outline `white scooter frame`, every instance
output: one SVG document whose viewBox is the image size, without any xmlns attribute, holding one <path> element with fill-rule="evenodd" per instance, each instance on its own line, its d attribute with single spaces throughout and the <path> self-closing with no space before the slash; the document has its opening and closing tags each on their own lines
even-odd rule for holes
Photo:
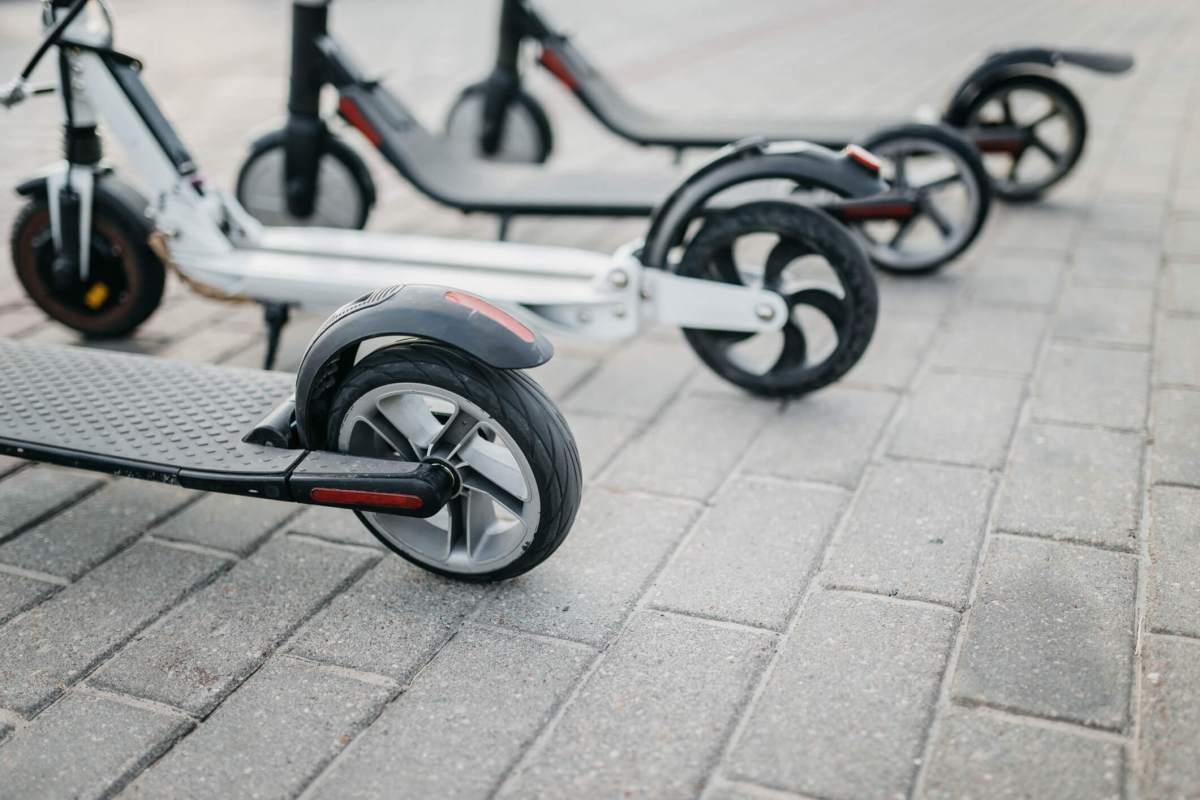
<svg viewBox="0 0 1200 800">
<path fill-rule="evenodd" d="M 11 107 L 30 94 L 27 80 L 33 66 L 50 45 L 58 45 L 69 84 L 60 83 L 67 129 L 93 128 L 99 120 L 120 144 L 150 201 L 149 215 L 158 239 L 157 253 L 190 283 L 200 284 L 219 295 L 318 310 L 331 309 L 387 284 L 426 283 L 463 287 L 517 313 L 547 332 L 609 339 L 632 336 L 649 323 L 664 323 L 685 328 L 748 334 L 780 330 L 790 319 L 789 305 L 778 292 L 726 282 L 686 277 L 643 263 L 641 240 L 633 242 L 608 255 L 570 248 L 498 242 L 469 241 L 315 228 L 264 228 L 231 197 L 204 184 L 188 154 L 140 79 L 140 62 L 113 50 L 113 20 L 102 0 L 93 0 L 102 12 L 98 21 L 79 12 L 88 0 L 45 2 L 46 40 L 24 75 L 0 91 L 0 104 Z M 64 160 L 43 172 L 56 251 L 89 240 L 91 199 L 101 166 Z M 778 158 L 809 155 L 817 162 L 847 162 L 847 157 L 799 143 L 754 144 L 755 154 Z M 80 198 L 79 236 L 65 236 L 58 199 L 64 186 Z M 77 264 L 82 278 L 88 276 L 88 246 L 78 246 Z M 723 152 L 713 163 L 744 153 L 746 145 Z"/>
</svg>

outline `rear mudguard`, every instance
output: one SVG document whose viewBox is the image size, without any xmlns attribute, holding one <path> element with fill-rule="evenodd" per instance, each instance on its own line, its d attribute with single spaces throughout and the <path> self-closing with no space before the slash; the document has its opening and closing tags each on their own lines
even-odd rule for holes
<svg viewBox="0 0 1200 800">
<path fill-rule="evenodd" d="M 762 180 L 782 179 L 795 182 L 799 187 L 828 190 L 843 198 L 860 198 L 879 194 L 889 188 L 878 174 L 842 153 L 804 142 L 771 142 L 761 138 L 740 141 L 725 147 L 678 185 L 655 211 L 640 258 L 645 266 L 665 267 L 670 249 L 682 241 L 690 222 L 700 214 L 708 201 L 716 194 L 736 184 Z"/>
<path fill-rule="evenodd" d="M 1070 64 L 1094 71 L 1118 75 L 1131 70 L 1135 62 L 1131 54 L 1085 50 L 1067 50 L 1037 47 L 1026 47 L 992 53 L 963 80 L 953 94 L 942 119 L 949 124 L 959 126 L 965 123 L 967 110 L 977 97 L 1002 80 L 1021 75 L 1032 74 L 1048 77 L 1054 67 L 1060 64 Z"/>
<path fill-rule="evenodd" d="M 323 324 L 311 341 L 302 360 L 296 379 L 295 416 L 301 446 L 311 449 L 323 449 L 328 412 L 337 386 L 355 363 L 359 343 L 378 337 L 412 337 L 444 343 L 499 369 L 528 369 L 549 361 L 554 349 L 546 338 L 514 317 L 474 296 L 458 290 L 422 285 L 403 285 L 380 289 L 342 307 Z"/>
</svg>

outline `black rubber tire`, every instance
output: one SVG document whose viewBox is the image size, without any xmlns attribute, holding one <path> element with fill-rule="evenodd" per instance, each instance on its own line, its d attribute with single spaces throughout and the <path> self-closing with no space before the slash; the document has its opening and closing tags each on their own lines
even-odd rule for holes
<svg viewBox="0 0 1200 800">
<path fill-rule="evenodd" d="M 528 163 L 544 163 L 550 156 L 553 150 L 554 140 L 549 116 L 540 102 L 522 88 L 518 88 L 514 100 L 531 118 L 538 137 L 535 160 Z M 468 86 L 460 92 L 446 115 L 443 130 L 449 134 L 450 125 L 457 111 L 462 104 L 484 94 L 487 90 L 487 82 L 479 82 Z M 488 155 L 478 151 L 477 157 L 488 160 Z"/>
<path fill-rule="evenodd" d="M 863 355 L 873 335 L 878 315 L 878 293 L 870 262 L 861 244 L 843 225 L 821 210 L 795 203 L 779 201 L 763 201 L 745 204 L 710 216 L 688 244 L 676 269 L 682 276 L 720 280 L 708 270 L 716 250 L 729 245 L 739 237 L 754 233 L 775 233 L 796 241 L 809 252 L 823 256 L 837 275 L 845 295 L 845 309 L 849 318 L 839 333 L 836 349 L 816 367 L 790 371 L 786 374 L 755 374 L 740 368 L 724 356 L 724 348 L 710 332 L 702 329 L 683 329 L 685 338 L 701 360 L 723 378 L 753 394 L 770 397 L 799 396 L 826 386 L 846 374 Z"/>
<path fill-rule="evenodd" d="M 358 398 L 378 387 L 396 383 L 418 383 L 446 389 L 471 400 L 488 413 L 514 438 L 533 470 L 542 508 L 537 530 L 528 548 L 519 558 L 494 572 L 469 574 L 449 572 L 410 557 L 382 537 L 378 537 L 390 549 L 421 568 L 459 580 L 481 582 L 502 580 L 524 573 L 544 561 L 562 544 L 571 528 L 580 503 L 582 483 L 580 456 L 568 424 L 542 388 L 523 372 L 496 369 L 456 349 L 429 341 L 415 341 L 378 350 L 355 365 L 335 391 L 327 427 L 328 442 L 337 443 L 343 419 Z"/>
<path fill-rule="evenodd" d="M 152 231 L 145 214 L 148 204 L 135 190 L 111 176 L 103 176 L 96 183 L 93 191 L 91 259 L 93 279 L 102 277 L 101 269 L 112 270 L 112 279 L 104 282 L 118 287 L 116 295 L 97 309 L 86 308 L 83 298 L 84 287 L 66 292 L 56 287 L 47 273 L 47 259 L 53 259 L 53 245 L 50 239 L 50 210 L 43 190 L 21 209 L 14 222 L 10 238 L 11 255 L 17 276 L 31 300 L 51 318 L 90 338 L 113 338 L 129 334 L 151 316 L 161 303 L 166 277 L 164 265 L 150 249 L 148 239 Z M 101 253 L 110 253 L 111 266 L 102 266 Z"/>
<path fill-rule="evenodd" d="M 321 158 L 331 158 L 339 162 L 351 176 L 360 199 L 360 212 L 349 229 L 364 229 L 377 197 L 376 188 L 367 165 L 353 148 L 333 133 L 327 133 L 324 138 Z M 253 213 L 245 195 L 245 181 L 254 162 L 275 150 L 285 148 L 287 133 L 285 129 L 277 129 L 260 137 L 253 142 L 249 154 L 239 169 L 235 186 L 235 194 L 239 203 Z M 319 181 L 316 192 L 320 192 Z"/>
<path fill-rule="evenodd" d="M 1059 169 L 1051 180 L 1016 188 L 992 180 L 993 190 L 997 196 L 1008 202 L 1021 203 L 1037 201 L 1052 187 L 1067 177 L 1082 156 L 1087 141 L 1088 127 L 1085 111 L 1077 96 L 1064 84 L 1048 76 L 1032 74 L 1025 74 L 1003 79 L 990 86 L 971 102 L 965 113 L 965 129 L 969 127 L 976 114 L 1000 91 L 1024 88 L 1051 96 L 1058 102 L 1072 120 L 1077 136 L 1067 154 L 1064 167 Z"/>
<path fill-rule="evenodd" d="M 901 276 L 913 276 L 930 274 L 939 270 L 970 247 L 981 231 L 990 213 L 993 189 L 992 182 L 974 145 L 960 132 L 946 125 L 934 125 L 919 123 L 910 123 L 889 127 L 874 133 L 862 143 L 869 151 L 899 139 L 925 139 L 951 151 L 961 158 L 978 187 L 979 202 L 968 228 L 968 233 L 960 243 L 937 256 L 915 266 L 900 266 L 879 258 L 872 258 L 873 263 L 882 271 Z"/>
</svg>

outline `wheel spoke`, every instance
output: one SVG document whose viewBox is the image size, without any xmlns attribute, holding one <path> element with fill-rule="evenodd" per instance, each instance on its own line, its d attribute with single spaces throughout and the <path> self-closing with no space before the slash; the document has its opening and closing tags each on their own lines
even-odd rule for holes
<svg viewBox="0 0 1200 800">
<path fill-rule="evenodd" d="M 793 293 L 787 297 L 790 310 L 799 305 L 806 305 L 817 309 L 828 319 L 839 332 L 843 329 L 847 321 L 846 305 L 844 300 L 826 289 L 810 288 Z"/>
<path fill-rule="evenodd" d="M 783 346 L 779 356 L 770 370 L 786 369 L 803 366 L 807 359 L 807 342 L 804 333 L 796 323 L 792 322 L 784 326 L 782 330 L 783 336 Z"/>
<path fill-rule="evenodd" d="M 1008 182 L 1016 182 L 1020 163 L 1028 149 L 1027 147 L 1021 147 L 1012 157 L 1007 176 Z"/>
<path fill-rule="evenodd" d="M 920 193 L 924 193 L 941 189 L 953 184 L 963 182 L 963 177 L 959 172 L 955 171 L 949 175 L 929 181 L 914 188 Z"/>
<path fill-rule="evenodd" d="M 504 445 L 485 439 L 482 435 L 482 428 L 477 426 L 474 431 L 452 455 L 466 464 L 479 474 L 509 494 L 521 501 L 528 500 L 529 491 L 519 465 L 511 452 Z"/>
<path fill-rule="evenodd" d="M 1062 110 L 1056 105 L 1052 105 L 1051 109 L 1033 121 L 1024 125 L 1023 128 L 1026 131 L 1032 131 L 1040 125 L 1060 115 Z"/>
<path fill-rule="evenodd" d="M 1010 93 L 1006 92 L 998 98 L 1002 111 L 1004 122 L 1010 125 L 1016 124 L 1010 98 Z"/>
<path fill-rule="evenodd" d="M 376 438 L 384 443 L 390 452 L 398 454 L 403 458 L 414 460 L 419 458 L 414 450 L 409 444 L 405 436 L 380 413 L 376 413 L 370 416 L 358 416 L 353 421 L 354 431 L 351 439 L 357 439 L 358 430 L 366 429 L 372 437 Z"/>
<path fill-rule="evenodd" d="M 415 392 L 404 392 L 379 399 L 377 407 L 381 415 L 398 430 L 415 450 L 429 451 L 444 431 L 447 424 L 438 419 L 431 409 L 425 396 Z"/>
<path fill-rule="evenodd" d="M 1059 164 L 1063 155 L 1051 147 L 1035 134 L 1031 134 L 1031 145 L 1040 151 L 1050 159 L 1055 165 Z"/>
<path fill-rule="evenodd" d="M 726 283 L 739 284 L 743 283 L 735 261 L 731 244 L 717 250 L 714 254 L 711 262 L 718 277 Z"/>
<path fill-rule="evenodd" d="M 923 214 L 931 219 L 945 238 L 949 238 L 953 232 L 955 227 L 950 220 L 931 198 L 927 197 L 921 197 L 918 204 Z"/>
<path fill-rule="evenodd" d="M 891 156 L 891 160 L 893 164 L 893 183 L 896 188 L 904 188 L 908 186 L 908 181 L 906 168 L 907 162 L 907 155 L 903 153 L 899 153 Z"/>
<path fill-rule="evenodd" d="M 911 231 L 917 219 L 917 215 L 913 215 L 899 221 L 896 229 L 889 241 L 887 245 L 893 249 L 899 249 L 906 238 Z"/>
<path fill-rule="evenodd" d="M 466 546 L 468 553 L 472 556 L 476 556 L 480 553 L 484 541 L 494 528 L 497 522 L 494 502 L 485 494 L 468 489 L 464 494 L 462 501 L 464 506 L 464 519 L 466 530 Z"/>
<path fill-rule="evenodd" d="M 788 238 L 782 238 L 770 251 L 764 268 L 763 281 L 764 288 L 779 290 L 783 270 L 793 261 L 804 256 L 811 254 L 811 250 L 795 240 Z"/>
<path fill-rule="evenodd" d="M 460 468 L 460 474 L 464 488 L 485 495 L 519 519 L 524 517 L 525 505 L 522 499 L 510 493 L 473 468 L 469 466 Z"/>
</svg>

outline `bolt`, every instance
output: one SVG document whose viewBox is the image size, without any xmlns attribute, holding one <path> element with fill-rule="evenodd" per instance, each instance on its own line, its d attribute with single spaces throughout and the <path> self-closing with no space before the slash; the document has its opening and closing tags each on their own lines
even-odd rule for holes
<svg viewBox="0 0 1200 800">
<path fill-rule="evenodd" d="M 609 274 L 609 281 L 615 288 L 625 288 L 629 282 L 629 275 L 624 269 L 614 269 Z"/>
<path fill-rule="evenodd" d="M 775 309 L 771 305 L 765 304 L 760 304 L 755 307 L 755 313 L 758 318 L 763 321 L 770 321 L 774 319 L 776 315 Z"/>
</svg>

